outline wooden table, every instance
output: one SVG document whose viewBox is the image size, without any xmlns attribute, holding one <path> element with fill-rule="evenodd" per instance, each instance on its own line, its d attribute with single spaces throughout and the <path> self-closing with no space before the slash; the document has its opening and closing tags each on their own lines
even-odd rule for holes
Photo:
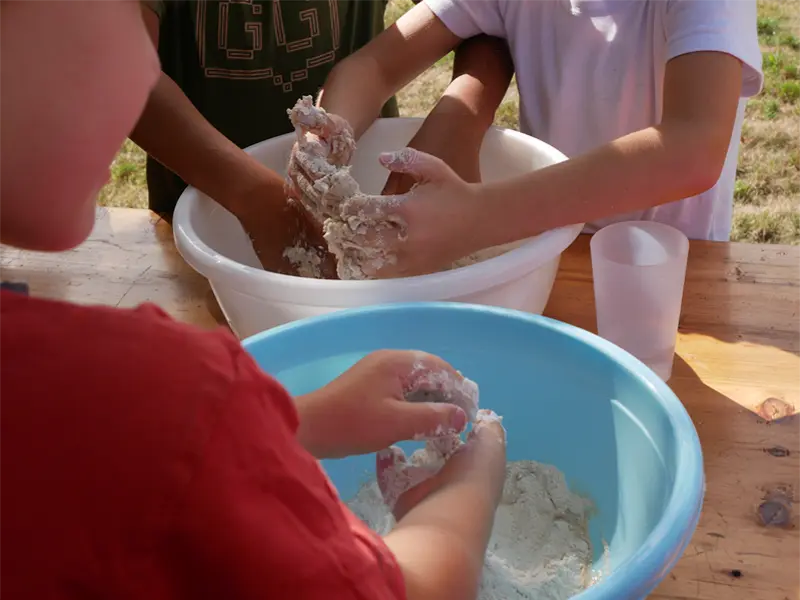
<svg viewBox="0 0 800 600">
<path fill-rule="evenodd" d="M 794 507 L 800 493 L 800 292 L 800 248 L 695 242 L 691 246 L 675 370 L 670 384 L 691 415 L 699 433 L 705 457 L 707 493 L 700 525 L 685 555 L 651 598 L 676 600 L 797 600 L 800 596 L 800 520 Z M 100 210 L 91 240 L 72 252 L 48 255 L 3 248 L 0 257 L 1 279 L 28 282 L 33 294 L 77 302 L 129 307 L 152 300 L 179 319 L 208 328 L 224 322 L 206 281 L 191 270 L 175 251 L 169 226 L 144 210 L 112 209 Z M 566 252 L 546 314 L 592 331 L 595 327 L 588 240 L 582 235 Z"/>
</svg>

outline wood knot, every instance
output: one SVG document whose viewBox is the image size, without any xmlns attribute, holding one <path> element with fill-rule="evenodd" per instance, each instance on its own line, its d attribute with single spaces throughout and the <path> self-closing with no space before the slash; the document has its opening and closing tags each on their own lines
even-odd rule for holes
<svg viewBox="0 0 800 600">
<path fill-rule="evenodd" d="M 757 512 L 759 518 L 760 524 L 766 527 L 772 527 L 787 528 L 791 527 L 792 507 L 791 493 L 781 488 L 767 492 L 762 502 L 758 507 Z"/>
<path fill-rule="evenodd" d="M 737 265 L 734 269 L 733 275 L 737 281 L 742 282 L 746 282 L 750 283 L 756 281 L 756 278 L 752 275 L 745 272 L 741 267 Z"/>
<path fill-rule="evenodd" d="M 781 458 L 790 456 L 791 453 L 790 450 L 782 446 L 778 445 L 773 447 L 768 448 L 764 448 L 764 452 L 772 456 Z"/>
<path fill-rule="evenodd" d="M 795 412 L 794 406 L 781 399 L 772 397 L 766 399 L 756 407 L 756 413 L 768 422 L 776 421 L 794 414 Z"/>
</svg>

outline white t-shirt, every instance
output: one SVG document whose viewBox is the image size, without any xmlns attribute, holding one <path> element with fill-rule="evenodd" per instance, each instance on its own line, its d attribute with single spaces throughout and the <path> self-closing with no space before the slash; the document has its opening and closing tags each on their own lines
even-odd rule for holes
<svg viewBox="0 0 800 600">
<path fill-rule="evenodd" d="M 743 63 L 741 98 L 756 95 L 762 87 L 761 56 L 757 37 L 756 0 L 424 0 L 451 32 L 464 39 L 482 33 L 507 39 L 513 57 L 520 96 L 520 130 L 546 142 L 573 158 L 626 134 L 658 124 L 661 120 L 663 79 L 667 61 L 679 55 L 699 51 L 720 51 L 734 56 Z M 692 239 L 729 240 L 732 222 L 733 194 L 745 100 L 741 100 L 725 166 L 717 184 L 706 192 L 694 197 L 587 225 L 590 232 L 609 223 L 624 220 L 655 220 L 675 226 Z"/>
</svg>

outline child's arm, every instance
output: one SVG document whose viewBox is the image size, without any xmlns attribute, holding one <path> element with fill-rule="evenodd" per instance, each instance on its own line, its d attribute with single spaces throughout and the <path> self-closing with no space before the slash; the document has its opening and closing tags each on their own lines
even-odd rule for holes
<svg viewBox="0 0 800 600">
<path fill-rule="evenodd" d="M 338 64 L 331 73 L 319 98 L 319 104 L 329 112 L 344 118 L 349 122 L 357 139 L 376 118 L 384 102 L 411 80 L 456 46 L 452 81 L 441 98 L 409 145 L 442 158 L 462 177 L 473 182 L 480 180 L 478 156 L 482 140 L 507 89 L 513 73 L 513 63 L 504 38 L 481 35 L 484 27 L 498 37 L 503 33 L 498 23 L 478 18 L 472 28 L 454 33 L 424 4 L 419 4 L 399 19 L 397 23 L 358 52 Z M 387 183 L 385 193 L 403 193 L 413 185 L 412 179 L 395 173 Z M 359 84 L 363 81 L 371 81 L 367 90 Z"/>
<path fill-rule="evenodd" d="M 519 240 L 568 224 L 587 222 L 690 197 L 712 187 L 719 177 L 726 158 L 742 87 L 742 62 L 727 53 L 705 51 L 681 55 L 667 63 L 664 85 L 664 110 L 660 124 L 629 134 L 573 159 L 508 180 L 484 184 L 467 184 L 436 158 L 419 154 L 398 162 L 392 155 L 381 159 L 388 169 L 413 174 L 420 184 L 403 202 L 381 206 L 381 218 L 401 220 L 407 224 L 405 234 L 384 246 L 398 257 L 395 263 L 369 276 L 382 277 L 408 276 L 434 272 L 464 256 L 484 248 Z"/>
<path fill-rule="evenodd" d="M 237 217 L 253 239 L 254 247 L 266 269 L 282 272 L 291 272 L 291 268 L 283 257 L 283 249 L 294 244 L 300 232 L 296 224 L 299 215 L 287 209 L 283 177 L 258 162 L 221 133 L 199 112 L 178 85 L 164 72 L 152 91 L 147 104 L 130 137 L 150 155 L 186 181 L 212 198 Z M 143 19 L 154 45 L 159 46 L 159 17 L 153 5 L 158 3 L 143 3 L 142 11 Z M 316 233 L 310 225 L 307 232 L 312 239 Z"/>
<path fill-rule="evenodd" d="M 494 121 L 495 114 L 507 91 L 514 72 L 514 67 L 506 41 L 501 38 L 480 35 L 461 42 L 456 51 L 451 82 L 408 146 L 441 158 L 464 180 L 473 183 L 480 181 L 479 157 L 480 149 L 485 133 Z M 411 177 L 392 173 L 383 193 L 391 194 L 404 193 L 410 189 L 414 182 Z"/>
<path fill-rule="evenodd" d="M 402 570 L 408 600 L 472 600 L 476 597 L 487 546 L 490 538 L 496 508 L 501 496 L 505 475 L 505 432 L 498 421 L 487 423 L 479 419 L 470 434 L 468 444 L 452 456 L 439 474 L 413 488 L 400 497 L 394 510 L 399 519 L 398 526 L 384 538 Z"/>
<path fill-rule="evenodd" d="M 319 99 L 320 106 L 350 122 L 357 139 L 379 115 L 382 107 L 395 93 L 458 45 L 461 39 L 450 31 L 432 12 L 425 4 L 418 4 L 403 16 L 394 24 L 361 49 L 335 66 L 328 77 Z"/>
<path fill-rule="evenodd" d="M 224 340 L 229 353 L 210 356 L 225 377 L 223 385 L 205 385 L 199 394 L 182 394 L 196 446 L 183 450 L 167 471 L 180 483 L 181 495 L 158 506 L 164 540 L 154 561 L 177 596 L 214 598 L 318 600 L 322 598 L 388 600 L 473 600 L 495 508 L 503 486 L 505 457 L 504 434 L 499 424 L 490 424 L 429 483 L 426 496 L 401 497 L 410 505 L 397 528 L 383 541 L 343 506 L 317 461 L 298 444 L 296 437 L 297 416 L 289 395 L 275 382 L 267 378 L 253 360 L 231 341 Z"/>
<path fill-rule="evenodd" d="M 667 63 L 664 81 L 663 115 L 660 123 L 617 139 L 595 150 L 562 163 L 509 180 L 487 185 L 479 193 L 492 215 L 486 219 L 483 234 L 488 245 L 524 238 L 547 230 L 577 222 L 589 222 L 609 216 L 647 208 L 693 196 L 711 188 L 720 176 L 730 142 L 742 87 L 742 66 L 739 60 L 723 52 L 697 52 L 679 56 Z"/>
<path fill-rule="evenodd" d="M 284 204 L 283 178 L 258 163 L 211 125 L 194 106 L 177 84 L 164 73 L 152 92 L 148 103 L 131 137 L 142 148 L 189 183 L 206 193 L 235 214 L 240 208 L 239 204 L 252 201 L 253 192 L 258 192 L 262 201 L 269 202 L 271 196 L 276 203 Z M 145 23 L 155 46 L 159 46 L 159 16 L 150 3 L 144 3 L 142 10 Z"/>
</svg>

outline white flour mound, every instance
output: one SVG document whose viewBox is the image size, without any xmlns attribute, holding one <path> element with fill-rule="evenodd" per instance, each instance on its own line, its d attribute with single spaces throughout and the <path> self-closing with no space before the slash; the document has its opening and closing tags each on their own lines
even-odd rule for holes
<svg viewBox="0 0 800 600">
<path fill-rule="evenodd" d="M 514 598 L 545 600 L 566 600 L 587 587 L 591 581 L 592 550 L 588 534 L 588 520 L 593 506 L 591 502 L 569 491 L 562 473 L 554 467 L 530 461 L 508 463 L 502 499 L 496 513 L 492 537 L 488 548 L 479 598 L 483 600 L 506 600 Z"/>
<path fill-rule="evenodd" d="M 298 276 L 309 278 L 313 278 L 322 279 L 322 259 L 315 249 L 304 247 L 302 244 L 298 243 L 293 246 L 287 247 L 284 251 L 283 256 L 296 268 Z"/>
<path fill-rule="evenodd" d="M 593 507 L 592 502 L 569 491 L 562 473 L 554 467 L 531 461 L 508 462 L 502 499 L 496 512 L 493 530 L 486 556 L 478 600 L 566 600 L 591 585 L 595 579 L 592 572 L 592 549 L 588 534 L 588 520 Z M 386 535 L 396 522 L 384 502 L 376 482 L 372 481 L 364 486 L 348 505 L 355 514 L 379 535 Z"/>
</svg>

